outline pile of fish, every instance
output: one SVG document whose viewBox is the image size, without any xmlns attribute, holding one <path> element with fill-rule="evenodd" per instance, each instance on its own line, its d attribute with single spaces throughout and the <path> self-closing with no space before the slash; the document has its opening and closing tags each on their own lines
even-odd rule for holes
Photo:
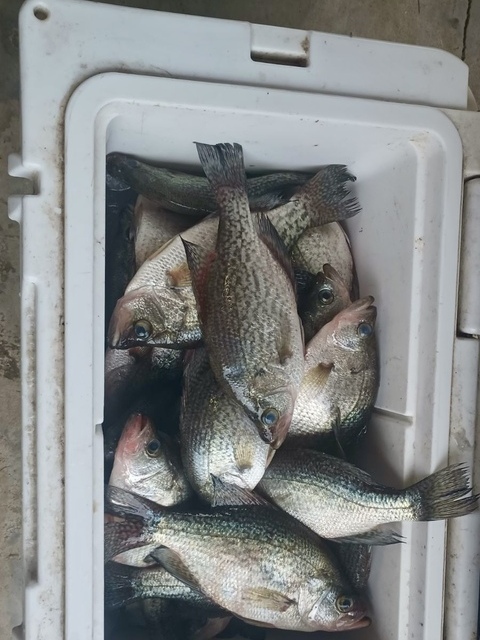
<svg viewBox="0 0 480 640">
<path fill-rule="evenodd" d="M 206 639 L 216 637 L 264 637 L 267 628 L 309 632 L 358 629 L 370 625 L 370 608 L 365 596 L 373 546 L 406 542 L 390 525 L 395 522 L 436 520 L 466 515 L 477 508 L 477 496 L 471 495 L 468 470 L 462 465 L 448 467 L 403 490 L 381 485 L 351 462 L 372 414 L 379 382 L 375 326 L 377 313 L 373 297 L 360 295 L 350 244 L 341 222 L 361 211 L 349 188 L 356 179 L 343 164 L 323 166 L 315 173 L 283 172 L 247 178 L 240 144 L 196 144 L 204 177 L 154 166 L 118 152 L 107 157 L 106 315 L 107 323 L 104 436 L 105 440 L 105 594 L 107 638 Z"/>
</svg>

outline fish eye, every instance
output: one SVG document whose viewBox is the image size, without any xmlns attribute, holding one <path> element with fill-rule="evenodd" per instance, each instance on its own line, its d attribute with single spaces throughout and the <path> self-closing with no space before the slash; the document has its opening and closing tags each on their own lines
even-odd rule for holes
<svg viewBox="0 0 480 640">
<path fill-rule="evenodd" d="M 140 340 L 147 340 L 150 336 L 152 332 L 152 326 L 150 322 L 146 320 L 138 320 L 134 326 L 134 330 L 136 338 Z"/>
<path fill-rule="evenodd" d="M 157 439 L 153 439 L 146 445 L 146 449 L 145 449 L 148 456 L 154 458 L 159 456 L 161 446 L 159 440 Z"/>
<path fill-rule="evenodd" d="M 335 606 L 337 610 L 341 613 L 346 613 L 350 611 L 354 606 L 354 602 L 352 598 L 347 596 L 339 596 L 336 600 Z"/>
<path fill-rule="evenodd" d="M 325 305 L 328 305 L 332 303 L 334 299 L 334 295 L 330 288 L 328 287 L 323 287 L 319 290 L 318 295 L 318 297 L 320 302 Z"/>
<path fill-rule="evenodd" d="M 279 418 L 279 414 L 277 410 L 273 408 L 268 408 L 261 414 L 261 419 L 262 423 L 266 426 L 272 426 L 278 422 Z"/>
<path fill-rule="evenodd" d="M 373 334 L 373 330 L 374 330 L 372 325 L 368 323 L 360 323 L 357 328 L 357 332 L 360 337 L 365 338 L 365 337 L 369 337 Z"/>
</svg>

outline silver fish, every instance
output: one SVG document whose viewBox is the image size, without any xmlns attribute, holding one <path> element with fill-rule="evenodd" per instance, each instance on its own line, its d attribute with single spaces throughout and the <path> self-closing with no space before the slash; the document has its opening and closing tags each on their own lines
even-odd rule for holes
<svg viewBox="0 0 480 640">
<path fill-rule="evenodd" d="M 110 175 L 115 176 L 151 200 L 172 211 L 198 217 L 216 211 L 216 202 L 208 181 L 203 177 L 155 166 L 130 156 L 120 153 L 111 153 L 107 158 L 107 165 Z M 247 182 L 249 198 L 252 207 L 257 210 L 267 210 L 280 205 L 289 199 L 290 195 L 310 178 L 312 173 L 291 172 L 279 172 L 249 178 Z"/>
<path fill-rule="evenodd" d="M 141 195 L 137 199 L 133 215 L 134 237 L 136 269 L 138 270 L 149 256 L 154 253 L 173 237 L 189 228 L 192 224 L 192 217 L 169 211 L 152 201 Z"/>
<path fill-rule="evenodd" d="M 341 311 L 351 304 L 350 294 L 347 286 L 338 273 L 330 264 L 324 264 L 322 270 L 315 277 L 307 292 L 302 297 L 302 301 L 299 305 L 299 314 L 303 325 L 305 337 L 305 341 L 309 342 L 322 327 L 329 322 Z"/>
<path fill-rule="evenodd" d="M 287 440 L 289 447 L 320 447 L 329 445 L 336 435 L 344 444 L 358 435 L 365 426 L 372 412 L 378 388 L 379 379 L 375 335 L 376 307 L 372 306 L 374 299 L 370 295 L 357 301 L 342 311 L 319 331 L 307 345 L 305 359 L 305 373 L 297 400 Z"/>
<path fill-rule="evenodd" d="M 184 388 L 180 426 L 180 432 L 182 457 L 186 474 L 195 491 L 207 502 L 212 503 L 214 499 L 214 489 L 212 475 L 229 484 L 233 484 L 252 490 L 261 479 L 273 453 L 272 448 L 261 439 L 255 426 L 235 400 L 223 391 L 216 381 L 209 364 L 207 353 L 204 349 L 198 349 L 188 354 L 184 375 Z"/>
<path fill-rule="evenodd" d="M 226 144 L 211 146 L 196 143 L 200 160 L 218 200 L 220 220 L 214 258 L 204 247 L 185 242 L 202 331 L 213 373 L 223 389 L 236 399 L 256 425 L 262 438 L 274 448 L 278 448 L 286 437 L 303 372 L 303 335 L 297 312 L 293 272 L 279 246 L 278 235 L 267 218 L 262 218 L 263 228 L 257 224 L 250 211 L 246 191 L 242 147 Z"/>
<path fill-rule="evenodd" d="M 140 414 L 134 414 L 128 419 L 116 450 L 114 463 L 110 479 L 111 485 L 137 494 L 165 506 L 172 506 L 188 500 L 193 494 L 182 467 L 179 449 L 170 438 L 164 434 L 155 432 L 151 421 L 147 416 Z"/>
<path fill-rule="evenodd" d="M 364 601 L 354 593 L 331 552 L 320 539 L 283 512 L 261 504 L 220 506 L 208 513 L 177 513 L 169 511 L 112 487 L 107 487 L 107 501 L 120 517 L 135 518 L 122 523 L 107 524 L 105 528 L 106 559 L 128 550 L 142 559 L 147 552 L 174 575 L 197 589 L 220 606 L 247 621 L 278 628 L 302 631 L 355 629 L 370 624 Z"/>
<path fill-rule="evenodd" d="M 466 515 L 477 509 L 477 496 L 464 496 L 471 491 L 467 469 L 461 465 L 455 465 L 441 470 L 405 489 L 396 489 L 376 483 L 368 473 L 345 461 L 318 451 L 298 450 L 278 452 L 259 485 L 260 491 L 281 508 L 324 538 L 349 540 L 362 543 L 385 544 L 398 541 L 398 536 L 391 532 L 375 529 L 381 525 L 404 521 L 429 521 Z"/>
<path fill-rule="evenodd" d="M 328 263 L 336 270 L 349 291 L 352 299 L 357 299 L 358 287 L 357 279 L 350 242 L 345 231 L 338 222 L 328 224 L 307 229 L 302 233 L 293 246 L 291 252 L 291 257 L 294 268 L 302 269 L 315 274 L 322 270 L 323 265 Z"/>
<path fill-rule="evenodd" d="M 176 236 L 147 259 L 128 285 L 124 297 L 118 301 L 109 327 L 109 345 L 122 349 L 143 344 L 186 347 L 199 344 L 201 336 L 196 306 L 184 247 L 180 236 Z M 288 249 L 292 247 L 297 239 L 307 228 L 353 216 L 360 210 L 357 200 L 351 196 L 347 188 L 348 183 L 356 180 L 343 165 L 329 165 L 319 170 L 316 175 L 297 192 L 287 204 L 268 212 L 268 216 Z M 217 236 L 219 217 L 212 215 L 183 233 L 182 238 L 186 241 L 203 247 L 206 252 L 214 250 Z"/>
</svg>

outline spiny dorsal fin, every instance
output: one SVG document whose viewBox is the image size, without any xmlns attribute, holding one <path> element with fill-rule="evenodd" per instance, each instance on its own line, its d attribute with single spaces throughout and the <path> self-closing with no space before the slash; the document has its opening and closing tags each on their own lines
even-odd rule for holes
<svg viewBox="0 0 480 640">
<path fill-rule="evenodd" d="M 268 217 L 264 213 L 260 213 L 253 217 L 256 224 L 258 234 L 262 241 L 267 246 L 274 257 L 284 270 L 292 284 L 293 289 L 296 293 L 296 281 L 294 272 L 287 249 L 284 242 Z"/>
</svg>

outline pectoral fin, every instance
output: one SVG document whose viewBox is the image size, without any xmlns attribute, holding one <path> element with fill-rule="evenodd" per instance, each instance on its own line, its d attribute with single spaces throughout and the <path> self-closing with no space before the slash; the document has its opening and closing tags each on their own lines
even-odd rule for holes
<svg viewBox="0 0 480 640">
<path fill-rule="evenodd" d="M 194 589 L 201 590 L 195 577 L 176 552 L 166 547 L 160 546 L 150 553 L 151 557 L 160 564 L 170 573 L 179 580 Z"/>
<path fill-rule="evenodd" d="M 285 612 L 295 601 L 286 596 L 280 592 L 262 587 L 253 587 L 246 590 L 243 594 L 242 599 L 247 602 L 260 606 L 273 611 L 281 612 Z"/>
</svg>

